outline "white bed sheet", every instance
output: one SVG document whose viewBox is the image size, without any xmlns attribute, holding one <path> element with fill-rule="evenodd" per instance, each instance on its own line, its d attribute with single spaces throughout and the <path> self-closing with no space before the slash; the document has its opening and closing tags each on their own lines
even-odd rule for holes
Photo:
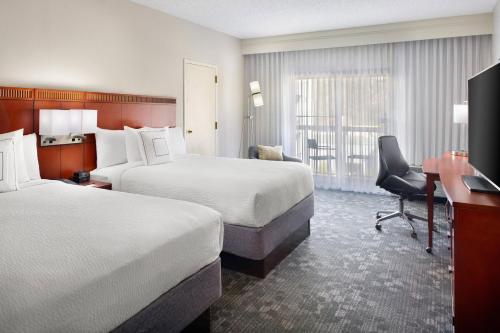
<svg viewBox="0 0 500 333">
<path fill-rule="evenodd" d="M 119 325 L 186 278 L 217 259 L 222 249 L 223 227 L 220 214 L 211 209 L 187 202 L 142 196 L 64 184 L 60 182 L 39 181 L 24 185 L 19 191 L 0 194 L 0 332 L 106 332 Z"/>
<path fill-rule="evenodd" d="M 210 207 L 220 212 L 225 223 L 250 227 L 262 227 L 288 210 L 313 192 L 314 187 L 312 173 L 309 167 L 303 163 L 267 161 L 252 159 L 218 158 L 195 155 L 179 156 L 173 161 L 165 164 L 153 166 L 145 166 L 142 162 L 125 164 L 92 171 L 90 176 L 97 180 L 107 180 L 113 184 L 113 190 L 163 197 L 194 202 Z"/>
</svg>

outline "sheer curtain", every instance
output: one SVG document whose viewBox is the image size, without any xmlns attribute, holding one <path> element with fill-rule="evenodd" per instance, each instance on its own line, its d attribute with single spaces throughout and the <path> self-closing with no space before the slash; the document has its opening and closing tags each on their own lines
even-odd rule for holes
<svg viewBox="0 0 500 333">
<path fill-rule="evenodd" d="M 257 131 L 255 143 L 273 145 L 282 144 L 286 153 L 299 156 L 312 167 L 317 187 L 367 192 L 377 192 L 374 182 L 378 171 L 377 138 L 381 135 L 392 134 L 398 137 L 403 152 L 411 164 L 420 164 L 424 156 L 438 156 L 445 151 L 464 146 L 466 142 L 466 130 L 452 123 L 452 105 L 466 101 L 466 87 L 468 78 L 491 64 L 491 35 L 454 38 L 304 51 L 251 55 L 245 56 L 245 73 L 247 81 L 259 80 L 263 91 L 264 107 L 257 109 L 255 120 Z"/>
<path fill-rule="evenodd" d="M 463 104 L 467 99 L 467 80 L 474 75 L 492 64 L 492 43 L 491 36 L 477 36 L 473 37 L 450 38 L 395 44 L 395 53 L 394 74 L 396 79 L 395 96 L 395 103 L 398 127 L 397 135 L 406 157 L 411 163 L 420 164 L 425 157 L 432 156 L 440 156 L 443 152 L 467 147 L 467 134 L 466 125 L 453 124 L 453 104 Z"/>
</svg>

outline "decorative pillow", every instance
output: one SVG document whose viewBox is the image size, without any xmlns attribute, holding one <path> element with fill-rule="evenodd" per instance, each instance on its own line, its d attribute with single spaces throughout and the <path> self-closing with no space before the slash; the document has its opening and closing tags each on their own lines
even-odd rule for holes
<svg viewBox="0 0 500 333">
<path fill-rule="evenodd" d="M 168 128 L 168 138 L 172 154 L 173 155 L 182 155 L 187 153 L 186 148 L 186 143 L 183 135 L 183 131 L 180 127 L 177 127 L 173 128 Z"/>
<path fill-rule="evenodd" d="M 139 142 L 138 133 L 139 129 L 135 129 L 127 126 L 124 126 L 125 135 L 126 151 L 127 160 L 128 162 L 132 162 L 141 161 L 142 157 L 139 148 Z"/>
<path fill-rule="evenodd" d="M 282 146 L 268 146 L 258 145 L 257 147 L 258 149 L 259 159 L 264 160 L 284 161 L 283 160 Z"/>
<path fill-rule="evenodd" d="M 23 133 L 24 129 L 21 129 L 8 133 L 0 134 L 0 139 L 13 139 L 14 144 L 15 156 L 15 162 L 17 178 L 17 182 L 21 183 L 26 182 L 30 180 L 26 169 L 24 156 L 23 145 Z"/>
<path fill-rule="evenodd" d="M 141 153 L 142 159 L 147 165 L 153 165 L 166 163 L 171 161 L 171 155 L 169 147 L 168 138 L 168 133 L 166 129 L 157 129 L 153 130 L 149 129 L 143 129 L 138 131 L 139 137 L 139 149 Z"/>
<path fill-rule="evenodd" d="M 37 137 L 35 133 L 23 136 L 23 145 L 25 164 L 28 176 L 30 180 L 37 180 L 41 179 L 40 174 L 39 163 L 37 153 Z"/>
<path fill-rule="evenodd" d="M 98 169 L 120 164 L 126 163 L 127 161 L 126 147 L 124 130 L 107 130 L 98 128 L 95 134 L 96 140 L 97 164 Z"/>
<path fill-rule="evenodd" d="M 0 193 L 7 192 L 16 191 L 18 187 L 15 157 L 15 151 L 14 138 L 10 139 L 0 139 Z"/>
</svg>

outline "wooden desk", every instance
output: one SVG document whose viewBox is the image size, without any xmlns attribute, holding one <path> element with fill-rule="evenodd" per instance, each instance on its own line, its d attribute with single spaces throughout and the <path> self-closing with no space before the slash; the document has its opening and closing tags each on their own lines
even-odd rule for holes
<svg viewBox="0 0 500 333">
<path fill-rule="evenodd" d="M 439 172 L 439 159 L 426 159 L 423 163 L 423 171 L 426 175 L 427 183 L 427 199 L 428 221 L 428 246 L 426 250 L 428 253 L 432 253 L 433 241 L 433 218 L 435 182 L 440 179 Z"/>
<path fill-rule="evenodd" d="M 438 175 L 451 207 L 451 233 L 452 251 L 451 260 L 453 271 L 452 280 L 453 320 L 455 327 L 455 332 L 497 332 L 500 326 L 500 265 L 498 261 L 500 257 L 500 195 L 495 195 L 469 192 L 462 180 L 462 175 L 474 175 L 474 171 L 465 157 L 455 157 L 448 154 L 437 160 L 425 162 L 427 170 L 434 178 L 437 165 Z"/>
</svg>

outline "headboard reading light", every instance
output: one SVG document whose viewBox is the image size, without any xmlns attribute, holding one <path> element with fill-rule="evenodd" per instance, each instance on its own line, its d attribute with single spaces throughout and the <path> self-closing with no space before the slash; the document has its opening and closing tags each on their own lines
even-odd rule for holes
<svg viewBox="0 0 500 333">
<path fill-rule="evenodd" d="M 41 137 L 41 146 L 46 146 L 72 144 L 82 143 L 85 138 L 85 134 L 95 133 L 97 128 L 97 110 L 77 109 L 66 110 L 52 109 L 41 109 L 39 115 L 39 125 L 40 123 L 39 133 Z"/>
</svg>

